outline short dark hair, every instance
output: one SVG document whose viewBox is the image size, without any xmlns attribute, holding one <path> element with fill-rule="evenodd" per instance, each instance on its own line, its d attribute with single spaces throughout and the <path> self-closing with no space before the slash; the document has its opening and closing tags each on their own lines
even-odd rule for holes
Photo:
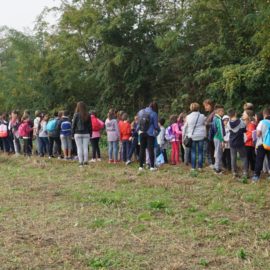
<svg viewBox="0 0 270 270">
<path fill-rule="evenodd" d="M 163 126 L 164 125 L 166 120 L 163 118 L 159 119 L 160 126 L 161 124 Z"/>
<path fill-rule="evenodd" d="M 213 100 L 209 99 L 205 99 L 207 100 L 204 100 L 203 105 L 209 105 L 213 108 L 214 108 L 214 104 Z"/>
<path fill-rule="evenodd" d="M 263 114 L 263 115 L 270 116 L 270 107 L 266 107 L 265 109 L 264 107 Z"/>
<path fill-rule="evenodd" d="M 227 113 L 230 118 L 236 115 L 236 110 L 234 108 L 230 108 Z"/>
<path fill-rule="evenodd" d="M 149 106 L 154 112 L 158 113 L 158 104 L 154 101 L 152 102 L 151 102 Z"/>
<path fill-rule="evenodd" d="M 220 109 L 224 109 L 224 106 L 219 104 L 216 104 L 214 108 L 216 110 Z"/>
<path fill-rule="evenodd" d="M 65 117 L 69 116 L 69 111 L 65 110 L 64 112 L 63 110 L 63 116 L 67 116 Z"/>
</svg>

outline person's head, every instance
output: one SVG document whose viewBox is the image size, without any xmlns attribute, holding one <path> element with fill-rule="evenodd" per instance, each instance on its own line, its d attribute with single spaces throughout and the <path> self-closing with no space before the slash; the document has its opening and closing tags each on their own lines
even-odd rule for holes
<svg viewBox="0 0 270 270">
<path fill-rule="evenodd" d="M 11 117 L 14 121 L 15 120 L 19 118 L 19 112 L 17 110 L 13 110 L 11 113 Z"/>
<path fill-rule="evenodd" d="M 128 119 L 128 114 L 127 113 L 123 113 L 122 115 L 122 119 L 123 121 L 127 121 Z"/>
<path fill-rule="evenodd" d="M 30 117 L 29 115 L 25 114 L 24 116 L 23 114 L 22 121 L 24 122 L 29 121 Z"/>
<path fill-rule="evenodd" d="M 115 113 L 113 111 L 109 111 L 108 116 L 109 121 L 110 120 L 115 119 Z"/>
<path fill-rule="evenodd" d="M 41 113 L 38 109 L 36 112 L 35 110 L 35 117 L 40 117 Z"/>
<path fill-rule="evenodd" d="M 270 107 L 266 107 L 263 111 L 263 117 L 266 118 L 270 116 Z"/>
<path fill-rule="evenodd" d="M 8 116 L 6 112 L 2 113 L 2 120 L 7 120 Z"/>
<path fill-rule="evenodd" d="M 149 106 L 152 110 L 158 114 L 158 106 L 157 102 L 153 101 L 154 102 L 151 102 Z"/>
<path fill-rule="evenodd" d="M 215 113 L 220 116 L 223 117 L 225 113 L 224 108 L 224 106 L 222 105 L 216 104 L 214 110 L 215 108 Z"/>
<path fill-rule="evenodd" d="M 138 115 L 135 115 L 134 118 L 134 122 L 137 123 L 138 123 L 139 118 Z"/>
<path fill-rule="evenodd" d="M 255 115 L 255 121 L 257 125 L 260 121 L 264 120 L 263 119 L 263 113 L 261 112 L 257 112 Z"/>
<path fill-rule="evenodd" d="M 228 115 L 224 115 L 222 119 L 224 124 L 225 127 L 228 123 L 230 119 L 230 117 Z"/>
<path fill-rule="evenodd" d="M 206 99 L 205 101 L 204 99 L 203 105 L 206 112 L 212 112 L 214 109 L 214 102 L 210 99 Z"/>
<path fill-rule="evenodd" d="M 254 114 L 252 110 L 245 110 L 242 115 L 242 119 L 246 122 L 249 122 L 253 120 Z"/>
<path fill-rule="evenodd" d="M 59 111 L 57 115 L 58 118 L 62 118 L 64 111 Z"/>
<path fill-rule="evenodd" d="M 87 112 L 86 104 L 84 102 L 80 101 L 79 103 L 78 101 L 76 108 L 75 113 L 78 113 L 83 120 L 86 121 L 87 121 L 88 117 L 88 110 Z"/>
<path fill-rule="evenodd" d="M 237 113 L 235 109 L 234 108 L 230 108 L 227 113 L 229 114 L 227 115 L 231 118 L 229 119 L 237 118 Z"/>
<path fill-rule="evenodd" d="M 62 117 L 68 117 L 69 115 L 69 111 L 65 110 L 66 111 L 63 111 Z"/>
<path fill-rule="evenodd" d="M 170 125 L 175 124 L 173 123 L 177 123 L 177 115 L 171 115 L 170 118 Z"/>
<path fill-rule="evenodd" d="M 48 121 L 49 117 L 49 114 L 45 114 L 43 118 L 44 121 Z"/>
<path fill-rule="evenodd" d="M 117 112 L 117 117 L 118 121 L 121 121 L 122 119 L 123 113 L 124 115 L 124 111 L 121 110 Z"/>
<path fill-rule="evenodd" d="M 160 126 L 164 126 L 165 122 L 165 119 L 164 118 L 160 118 L 159 121 Z"/>
<path fill-rule="evenodd" d="M 198 112 L 200 109 L 200 105 L 197 103 L 191 103 L 190 106 L 190 111 L 193 112 Z"/>
<path fill-rule="evenodd" d="M 26 117 L 30 118 L 30 111 L 28 110 L 24 110 L 22 118 L 26 118 Z"/>
<path fill-rule="evenodd" d="M 254 105 L 251 103 L 245 103 L 243 107 L 244 111 L 249 110 L 253 111 L 254 109 Z"/>
<path fill-rule="evenodd" d="M 183 123 L 186 116 L 186 113 L 183 112 L 179 114 L 181 115 L 178 116 L 178 122 Z"/>
</svg>

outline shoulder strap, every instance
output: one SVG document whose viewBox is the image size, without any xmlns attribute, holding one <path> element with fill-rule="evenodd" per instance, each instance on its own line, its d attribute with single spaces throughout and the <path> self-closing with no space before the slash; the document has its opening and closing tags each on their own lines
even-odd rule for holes
<svg viewBox="0 0 270 270">
<path fill-rule="evenodd" d="M 191 135 L 193 135 L 198 122 L 199 116 L 200 116 L 200 112 L 198 112 L 198 116 L 194 127 Z"/>
<path fill-rule="evenodd" d="M 265 124 L 269 129 L 270 127 L 270 122 L 266 120 L 263 120 L 263 124 Z"/>
</svg>

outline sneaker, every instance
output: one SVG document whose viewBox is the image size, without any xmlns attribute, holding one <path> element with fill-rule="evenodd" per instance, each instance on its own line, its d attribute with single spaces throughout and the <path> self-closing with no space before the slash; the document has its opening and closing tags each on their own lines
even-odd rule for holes
<svg viewBox="0 0 270 270">
<path fill-rule="evenodd" d="M 255 175 L 252 177 L 252 182 L 255 183 L 257 183 L 259 181 L 259 177 Z"/>
<path fill-rule="evenodd" d="M 209 168 L 214 170 L 215 168 L 213 164 L 209 165 Z"/>
<path fill-rule="evenodd" d="M 202 168 L 198 168 L 198 171 L 201 172 L 204 170 Z"/>
<path fill-rule="evenodd" d="M 58 160 L 61 160 L 63 158 L 60 156 L 59 155 Z"/>
<path fill-rule="evenodd" d="M 102 161 L 101 158 L 98 158 L 97 161 L 100 162 Z"/>
<path fill-rule="evenodd" d="M 220 170 L 214 169 L 215 174 L 222 174 L 222 171 L 219 169 Z"/>
<path fill-rule="evenodd" d="M 83 163 L 79 163 L 79 168 L 82 168 L 83 167 Z"/>
<path fill-rule="evenodd" d="M 156 167 L 152 167 L 151 166 L 150 171 L 156 171 L 158 169 Z"/>
<path fill-rule="evenodd" d="M 91 163 L 95 163 L 96 161 L 96 159 L 91 159 L 90 161 Z"/>
<path fill-rule="evenodd" d="M 113 160 L 109 160 L 108 163 L 111 164 L 113 163 Z"/>
<path fill-rule="evenodd" d="M 143 167 L 139 167 L 139 171 L 143 171 L 145 169 Z"/>
<path fill-rule="evenodd" d="M 129 159 L 126 163 L 126 165 L 132 164 L 131 163 L 131 161 Z"/>
</svg>

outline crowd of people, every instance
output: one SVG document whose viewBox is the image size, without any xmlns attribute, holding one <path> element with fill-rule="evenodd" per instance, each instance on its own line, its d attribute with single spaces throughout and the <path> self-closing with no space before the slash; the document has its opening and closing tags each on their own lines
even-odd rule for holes
<svg viewBox="0 0 270 270">
<path fill-rule="evenodd" d="M 99 143 L 104 129 L 107 134 L 108 162 L 113 164 L 124 161 L 127 166 L 136 160 L 139 164 L 139 171 L 149 168 L 152 172 L 165 163 L 176 165 L 183 163 L 187 166 L 191 165 L 191 170 L 201 170 L 206 166 L 212 169 L 217 174 L 221 174 L 225 171 L 231 171 L 234 178 L 251 176 L 253 182 L 258 182 L 263 172 L 270 174 L 269 164 L 270 160 L 270 108 L 266 108 L 261 112 L 255 113 L 253 104 L 249 103 L 244 104 L 243 112 L 238 112 L 232 108 L 225 113 L 224 106 L 216 104 L 208 98 L 203 103 L 205 114 L 201 113 L 201 106 L 197 103 L 191 103 L 189 113 L 182 112 L 178 115 L 171 115 L 167 124 L 165 118 L 159 118 L 158 105 L 155 101 L 147 107 L 140 110 L 132 121 L 126 112 L 110 109 L 105 122 L 98 118 L 95 111 L 88 112 L 87 107 L 84 102 L 78 102 L 72 119 L 68 111 L 62 111 L 55 113 L 52 117 L 48 114 L 36 110 L 34 121 L 27 110 L 21 115 L 16 109 L 9 114 L 3 112 L 0 116 L 0 148 L 4 153 L 28 156 L 33 155 L 33 140 L 36 144 L 36 152 L 40 157 L 57 158 L 66 160 L 75 159 L 79 160 L 79 166 L 87 165 L 89 161 L 89 146 L 91 142 L 92 157 L 89 162 L 96 162 L 101 161 L 101 153 Z M 239 156 L 242 162 L 237 164 Z M 168 151 L 170 151 L 170 160 L 168 156 Z"/>
</svg>

